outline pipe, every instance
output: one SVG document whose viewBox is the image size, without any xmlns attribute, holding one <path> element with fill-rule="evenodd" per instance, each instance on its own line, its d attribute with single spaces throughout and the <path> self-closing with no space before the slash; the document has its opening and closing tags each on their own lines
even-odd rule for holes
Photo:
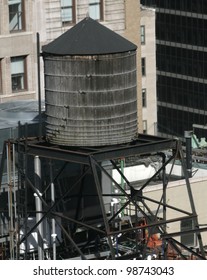
<svg viewBox="0 0 207 280">
<path fill-rule="evenodd" d="M 186 166 L 189 178 L 193 177 L 192 176 L 192 143 L 191 139 L 192 135 L 192 131 L 185 131 L 184 136 L 185 134 L 186 144 Z"/>
<path fill-rule="evenodd" d="M 41 163 L 39 157 L 40 156 L 35 156 L 34 158 L 34 162 L 35 180 L 35 185 L 36 189 L 40 196 L 42 195 L 41 190 Z M 39 260 L 43 260 L 44 258 L 43 237 L 43 224 L 42 222 L 37 226 L 37 230 L 38 254 L 38 258 Z M 41 199 L 36 195 L 38 194 L 34 194 L 35 198 L 36 210 L 36 223 L 37 223 L 41 220 L 42 216 L 42 203 Z"/>
<path fill-rule="evenodd" d="M 12 162 L 11 149 L 11 144 L 9 141 L 6 146 L 7 152 L 7 176 L 8 194 L 8 212 L 9 216 L 8 223 L 9 229 L 10 243 L 10 259 L 13 260 L 14 260 L 14 235 L 13 212 L 13 194 L 12 175 L 12 165 L 11 160 Z"/>
<path fill-rule="evenodd" d="M 167 200 L 167 186 L 166 173 L 166 169 L 164 166 L 162 175 L 163 189 L 163 220 L 166 221 L 167 219 L 167 206 L 166 208 Z M 162 248 L 163 250 L 163 256 L 164 260 L 167 260 L 167 244 L 166 240 L 163 240 Z M 162 158 L 162 165 L 165 166 L 166 158 L 165 154 L 163 153 L 161 154 Z M 167 228 L 166 223 L 163 227 L 165 232 L 167 231 Z"/>
<path fill-rule="evenodd" d="M 53 255 L 53 260 L 56 260 L 56 235 L 57 237 L 56 231 L 55 220 L 56 219 L 52 218 L 52 233 L 51 235 L 52 239 Z M 55 191 L 53 179 L 52 168 L 52 164 L 50 160 L 50 173 L 51 189 L 51 204 L 53 205 L 55 202 Z"/>
<path fill-rule="evenodd" d="M 42 136 L 42 123 L 41 106 L 41 84 L 40 67 L 40 38 L 39 33 L 36 34 L 37 46 L 37 69 L 38 85 L 38 102 L 39 118 L 39 138 L 43 137 Z"/>
<path fill-rule="evenodd" d="M 53 260 L 56 260 L 56 235 L 57 237 L 56 231 L 55 220 L 53 217 L 52 222 L 52 232 L 51 237 L 52 237 L 53 253 Z M 51 183 L 51 202 L 53 203 L 55 202 L 55 198 L 54 183 Z"/>
<path fill-rule="evenodd" d="M 120 161 L 121 167 L 121 173 L 124 174 L 124 167 L 125 159 L 122 158 Z M 121 187 L 124 191 L 124 180 L 122 174 L 121 177 Z M 121 199 L 121 206 L 125 205 L 124 204 L 124 202 L 125 200 L 123 196 Z M 124 208 L 121 214 L 123 217 L 124 215 Z"/>
</svg>

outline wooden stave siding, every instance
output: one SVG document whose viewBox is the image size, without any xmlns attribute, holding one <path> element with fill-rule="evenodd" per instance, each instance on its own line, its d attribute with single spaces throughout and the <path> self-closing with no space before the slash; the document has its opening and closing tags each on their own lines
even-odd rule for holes
<svg viewBox="0 0 207 280">
<path fill-rule="evenodd" d="M 136 52 L 129 52 L 120 54 L 88 56 L 84 57 L 72 56 L 61 57 L 55 56 L 45 56 L 45 96 L 47 123 L 46 128 L 47 139 L 50 143 L 67 146 L 101 146 L 126 143 L 135 138 L 137 134 L 137 97 L 136 64 Z"/>
</svg>

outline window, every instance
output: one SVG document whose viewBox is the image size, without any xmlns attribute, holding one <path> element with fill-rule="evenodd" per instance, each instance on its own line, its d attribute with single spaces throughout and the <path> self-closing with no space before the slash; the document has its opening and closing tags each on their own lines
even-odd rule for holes
<svg viewBox="0 0 207 280">
<path fill-rule="evenodd" d="M 61 10 L 62 24 L 65 25 L 73 23 L 75 23 L 75 15 L 76 17 L 75 10 L 75 0 L 61 0 Z"/>
<path fill-rule="evenodd" d="M 142 107 L 145 107 L 146 109 L 147 105 L 147 101 L 146 90 L 144 87 L 142 90 Z"/>
<path fill-rule="evenodd" d="M 143 120 L 143 134 L 147 134 L 147 120 Z"/>
<path fill-rule="evenodd" d="M 26 89 L 26 58 L 24 57 L 12 57 L 11 60 L 11 76 L 12 88 L 12 92 L 14 92 L 21 91 Z"/>
<path fill-rule="evenodd" d="M 95 20 L 103 20 L 103 0 L 89 0 L 89 16 Z"/>
<path fill-rule="evenodd" d="M 10 32 L 16 31 L 20 31 L 24 29 L 24 5 L 23 0 L 10 0 L 8 1 L 9 7 L 9 26 Z"/>
<path fill-rule="evenodd" d="M 140 29 L 141 37 L 141 44 L 145 44 L 145 26 L 143 25 L 140 27 L 141 31 Z"/>
<path fill-rule="evenodd" d="M 196 238 L 195 233 L 187 233 L 189 234 L 181 235 L 181 243 L 182 243 L 187 246 L 196 246 Z M 193 220 L 185 220 L 181 221 L 181 232 L 186 231 L 193 229 Z"/>
<path fill-rule="evenodd" d="M 145 58 L 141 58 L 141 66 L 142 72 L 142 76 L 145 76 L 146 74 L 146 59 Z"/>
</svg>

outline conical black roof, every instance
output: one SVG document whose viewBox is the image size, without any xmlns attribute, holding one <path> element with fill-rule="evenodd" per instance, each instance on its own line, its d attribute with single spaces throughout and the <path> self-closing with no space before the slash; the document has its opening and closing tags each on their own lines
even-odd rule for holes
<svg viewBox="0 0 207 280">
<path fill-rule="evenodd" d="M 59 37 L 47 45 L 43 46 L 42 51 L 46 54 L 59 55 L 63 56 L 68 55 L 89 55 L 108 54 L 119 53 L 136 50 L 137 46 L 103 25 L 89 17 L 87 17 L 74 26 Z"/>
</svg>

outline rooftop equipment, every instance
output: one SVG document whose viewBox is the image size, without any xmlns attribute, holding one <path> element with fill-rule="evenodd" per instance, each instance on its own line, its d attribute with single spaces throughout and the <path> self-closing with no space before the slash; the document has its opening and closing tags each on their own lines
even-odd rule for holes
<svg viewBox="0 0 207 280">
<path fill-rule="evenodd" d="M 135 45 L 91 18 L 87 17 L 55 40 L 42 48 L 45 67 L 45 89 L 46 111 L 47 120 L 46 131 L 47 139 L 50 143 L 67 146 L 101 146 L 125 143 L 129 142 L 137 136 L 137 96 L 136 45 Z"/>
</svg>

